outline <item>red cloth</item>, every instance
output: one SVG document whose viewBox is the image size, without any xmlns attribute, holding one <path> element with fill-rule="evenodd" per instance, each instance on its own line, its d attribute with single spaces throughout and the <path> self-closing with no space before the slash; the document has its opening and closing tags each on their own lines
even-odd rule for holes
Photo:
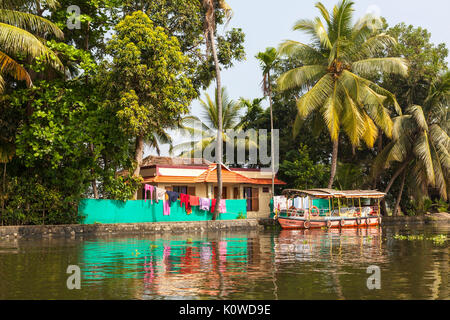
<svg viewBox="0 0 450 320">
<path fill-rule="evenodd" d="M 199 206 L 199 197 L 195 196 L 189 196 L 189 202 L 191 206 Z"/>
<path fill-rule="evenodd" d="M 189 195 L 184 194 L 180 194 L 180 206 L 182 207 L 184 202 L 185 206 L 185 207 L 187 214 L 190 214 L 192 211 L 189 201 Z"/>
<path fill-rule="evenodd" d="M 214 212 L 216 201 L 216 199 L 212 199 L 211 202 L 212 203 L 211 206 L 210 212 Z"/>
</svg>

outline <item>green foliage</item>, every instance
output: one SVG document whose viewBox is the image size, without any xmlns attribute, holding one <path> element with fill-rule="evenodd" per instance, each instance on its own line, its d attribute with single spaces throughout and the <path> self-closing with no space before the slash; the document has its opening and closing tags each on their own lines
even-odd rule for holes
<svg viewBox="0 0 450 320">
<path fill-rule="evenodd" d="M 280 178 L 288 183 L 287 187 L 299 189 L 307 189 L 324 187 L 329 177 L 329 170 L 327 166 L 320 163 L 316 164 L 310 159 L 308 146 L 300 144 L 300 147 L 296 150 L 289 151 L 284 161 L 280 165 Z"/>
<path fill-rule="evenodd" d="M 240 211 L 236 219 L 246 219 L 245 215 L 241 212 Z"/>
<path fill-rule="evenodd" d="M 382 86 L 395 94 L 400 105 L 405 108 L 413 104 L 422 105 L 427 97 L 430 84 L 444 71 L 448 69 L 446 59 L 448 55 L 448 50 L 443 43 L 435 45 L 431 42 L 431 33 L 423 28 L 401 23 L 388 29 L 386 32 L 397 40 L 396 44 L 388 48 L 387 55 L 404 57 L 408 60 L 409 68 L 409 77 L 402 77 L 395 75 L 391 75 L 384 77 Z"/>
<path fill-rule="evenodd" d="M 111 199 L 120 200 L 124 201 L 132 199 L 132 197 L 143 181 L 142 177 L 138 177 L 126 176 L 127 177 L 120 176 L 116 178 L 110 176 L 107 181 L 104 182 L 104 192 L 107 198 Z"/>
<path fill-rule="evenodd" d="M 182 114 L 188 111 L 188 106 L 195 93 L 189 79 L 184 72 L 187 67 L 188 58 L 180 51 L 179 42 L 175 37 L 169 37 L 162 27 L 158 27 L 143 13 L 138 11 L 120 21 L 115 28 L 116 33 L 108 44 L 107 52 L 113 56 L 113 61 L 106 69 L 107 80 L 105 84 L 108 88 L 108 103 L 117 111 L 117 115 L 125 132 L 133 136 L 148 136 L 158 129 L 173 125 Z"/>
<path fill-rule="evenodd" d="M 409 235 L 407 236 L 395 234 L 393 238 L 396 240 L 420 241 L 426 240 L 431 241 L 435 244 L 440 244 L 438 245 L 444 244 L 447 240 L 447 236 L 443 234 L 436 235 L 430 236 L 428 237 L 423 234 L 415 235 Z"/>
<path fill-rule="evenodd" d="M 340 190 L 352 190 L 361 189 L 365 182 L 366 176 L 364 171 L 364 167 L 359 163 L 345 163 L 339 162 L 337 166 L 336 177 L 336 184 Z"/>
<path fill-rule="evenodd" d="M 28 179 L 19 179 L 15 177 L 8 182 L 7 199 L 7 204 L 2 219 L 3 223 L 14 225 L 30 224 L 34 225 L 43 224 L 66 224 L 77 223 L 77 198 L 71 195 L 64 194 L 64 186 L 57 186 L 49 187 L 47 182 L 39 181 L 39 178 L 29 176 Z"/>
<path fill-rule="evenodd" d="M 438 212 L 449 212 L 450 206 L 448 202 L 442 199 L 440 199 L 434 204 L 437 208 Z"/>
</svg>

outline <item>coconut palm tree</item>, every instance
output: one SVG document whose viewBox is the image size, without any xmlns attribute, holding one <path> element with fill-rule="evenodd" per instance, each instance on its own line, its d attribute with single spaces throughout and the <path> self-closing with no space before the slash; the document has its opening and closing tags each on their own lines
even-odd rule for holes
<svg viewBox="0 0 450 320">
<path fill-rule="evenodd" d="M 218 97 L 217 93 L 214 101 L 208 94 L 205 94 L 206 100 L 200 100 L 200 105 L 202 109 L 202 119 L 192 115 L 183 117 L 179 127 L 195 138 L 197 136 L 201 139 L 181 143 L 170 149 L 171 153 L 180 153 L 180 156 L 185 157 L 189 156 L 193 158 L 196 153 L 203 153 L 206 148 L 212 148 L 216 138 L 219 126 L 219 121 L 223 124 L 222 129 L 221 140 L 227 142 L 227 137 L 225 131 L 231 129 L 236 129 L 239 123 L 240 115 L 239 113 L 243 106 L 242 103 L 236 102 L 229 98 L 227 93 L 226 88 L 222 87 L 221 94 L 223 108 L 222 109 L 222 117 L 219 117 Z M 218 161 L 222 162 L 222 158 Z"/>
<path fill-rule="evenodd" d="M 373 174 L 378 175 L 393 163 L 398 163 L 394 174 L 389 182 L 385 192 L 388 193 L 393 184 L 400 175 L 402 180 L 393 213 L 397 214 L 398 209 L 407 177 L 410 182 L 410 189 L 417 199 L 424 199 L 427 195 L 429 186 L 438 189 L 441 197 L 447 201 L 450 190 L 450 139 L 449 135 L 450 129 L 450 115 L 449 111 L 450 91 L 450 72 L 448 72 L 435 81 L 431 85 L 423 106 L 413 105 L 407 108 L 404 115 L 394 118 L 393 139 L 374 160 Z"/>
<path fill-rule="evenodd" d="M 24 12 L 14 10 L 15 6 L 22 4 L 19 2 L 1 0 L 0 6 L 0 91 L 4 91 L 5 85 L 4 75 L 11 75 L 14 79 L 26 81 L 27 86 L 32 86 L 32 80 L 30 75 L 26 69 L 22 66 L 17 57 L 24 57 L 25 61 L 31 62 L 31 60 L 38 57 L 42 57 L 51 65 L 61 71 L 63 70 L 62 65 L 58 58 L 50 49 L 45 46 L 43 39 L 51 35 L 61 39 L 63 38 L 63 33 L 56 25 L 46 19 L 39 16 Z M 54 1 L 49 2 L 54 4 Z"/>
<path fill-rule="evenodd" d="M 278 84 L 280 90 L 285 90 L 298 88 L 306 92 L 297 100 L 298 114 L 294 128 L 294 134 L 298 132 L 301 125 L 308 116 L 320 115 L 319 119 L 328 130 L 333 144 L 330 178 L 328 188 L 332 187 L 336 171 L 339 140 L 341 130 L 345 132 L 353 146 L 359 146 L 362 140 L 368 147 L 372 147 L 378 135 L 378 127 L 390 138 L 392 134 L 392 122 L 388 108 L 393 105 L 399 114 L 401 110 L 394 96 L 367 78 L 380 74 L 407 74 L 407 64 L 404 59 L 393 57 L 377 58 L 377 54 L 387 47 L 395 44 L 395 39 L 383 33 L 378 32 L 374 17 L 367 15 L 352 25 L 353 10 L 353 1 L 343 0 L 329 13 L 321 2 L 316 4 L 324 21 L 318 17 L 313 20 L 299 20 L 292 29 L 303 31 L 312 36 L 312 43 L 308 45 L 290 40 L 283 42 L 279 48 L 279 53 L 293 59 L 299 59 L 303 64 L 286 72 L 279 77 Z"/>
<path fill-rule="evenodd" d="M 214 61 L 216 76 L 216 81 L 217 91 L 216 89 L 217 100 L 218 114 L 222 114 L 222 96 L 220 66 L 219 64 L 215 41 L 215 15 L 216 11 L 215 4 L 215 0 L 201 0 L 206 11 L 204 27 L 207 51 L 211 53 Z M 218 191 L 216 200 L 218 204 L 222 197 L 222 187 L 223 183 L 222 178 L 222 170 L 221 166 L 222 152 L 222 136 L 223 130 L 222 117 L 218 117 L 218 125 L 216 147 L 217 171 Z M 219 7 L 224 11 L 228 21 L 232 18 L 232 8 L 223 0 L 218 0 Z M 216 205 L 213 215 L 212 220 L 216 220 L 219 208 Z"/>
<path fill-rule="evenodd" d="M 260 62 L 263 73 L 263 80 L 262 85 L 264 96 L 269 96 L 270 114 L 271 136 L 271 171 L 272 175 L 271 196 L 274 197 L 274 179 L 275 175 L 274 171 L 274 152 L 273 127 L 273 104 L 272 95 L 271 72 L 275 66 L 278 60 L 278 53 L 275 48 L 269 47 L 264 52 L 260 52 L 255 56 Z"/>
</svg>

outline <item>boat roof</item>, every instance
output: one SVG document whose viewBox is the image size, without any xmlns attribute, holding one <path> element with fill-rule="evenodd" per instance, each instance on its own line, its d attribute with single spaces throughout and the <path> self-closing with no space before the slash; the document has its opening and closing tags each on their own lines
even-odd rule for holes
<svg viewBox="0 0 450 320">
<path fill-rule="evenodd" d="M 384 198 L 386 194 L 377 190 L 345 190 L 323 189 L 297 190 L 296 189 L 286 189 L 281 193 L 289 198 L 298 197 L 302 197 L 309 196 L 317 198 L 379 198 Z"/>
</svg>

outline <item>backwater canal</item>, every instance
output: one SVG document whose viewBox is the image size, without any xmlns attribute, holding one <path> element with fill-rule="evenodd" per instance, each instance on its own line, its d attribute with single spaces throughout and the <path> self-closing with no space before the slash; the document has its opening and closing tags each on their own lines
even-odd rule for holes
<svg viewBox="0 0 450 320">
<path fill-rule="evenodd" d="M 267 230 L 261 231 L 171 235 L 89 237 L 68 239 L 0 240 L 0 299 L 242 299 L 246 300 L 265 299 L 449 299 L 449 255 L 448 238 L 450 229 L 448 225 L 414 225 L 340 230 Z M 67 289 L 67 279 L 72 275 L 66 271 L 70 264 L 80 268 L 80 289 Z M 379 267 L 379 289 L 369 289 L 367 283 L 372 274 L 367 269 L 371 266 Z"/>
</svg>

